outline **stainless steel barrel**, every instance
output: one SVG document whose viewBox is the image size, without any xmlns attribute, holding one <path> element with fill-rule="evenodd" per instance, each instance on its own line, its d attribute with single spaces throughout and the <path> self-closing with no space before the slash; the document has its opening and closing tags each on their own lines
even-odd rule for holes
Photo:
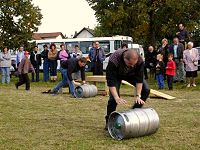
<svg viewBox="0 0 200 150">
<path fill-rule="evenodd" d="M 95 85 L 91 85 L 85 84 L 80 86 L 79 86 L 75 88 L 75 94 L 77 98 L 84 98 L 82 97 L 86 98 L 89 97 L 93 97 L 97 95 L 98 91 L 96 86 Z"/>
<path fill-rule="evenodd" d="M 137 137 L 151 134 L 155 133 L 158 130 L 159 126 L 159 117 L 156 111 L 152 108 L 135 108 L 137 109 L 132 109 L 120 112 L 114 112 L 109 116 L 108 125 L 108 130 L 111 137 L 115 139 L 120 140 L 133 137 Z"/>
</svg>

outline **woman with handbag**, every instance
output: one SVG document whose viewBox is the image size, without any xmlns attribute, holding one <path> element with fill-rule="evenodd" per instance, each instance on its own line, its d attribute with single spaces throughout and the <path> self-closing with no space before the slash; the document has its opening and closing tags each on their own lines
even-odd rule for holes
<svg viewBox="0 0 200 150">
<path fill-rule="evenodd" d="M 187 87 L 192 87 L 190 86 L 196 87 L 195 80 L 196 76 L 197 78 L 198 62 L 198 56 L 199 58 L 198 50 L 195 48 L 193 48 L 193 42 L 188 42 L 188 49 L 186 49 L 183 53 L 183 60 L 185 64 L 186 77 L 188 81 L 188 83 Z"/>
</svg>

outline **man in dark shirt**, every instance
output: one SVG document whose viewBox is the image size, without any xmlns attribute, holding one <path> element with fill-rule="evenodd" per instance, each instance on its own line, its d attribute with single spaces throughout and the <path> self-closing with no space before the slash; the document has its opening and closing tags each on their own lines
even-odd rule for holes
<svg viewBox="0 0 200 150">
<path fill-rule="evenodd" d="M 95 44 L 96 45 L 92 56 L 93 59 L 92 60 L 94 65 L 93 74 L 94 75 L 103 75 L 103 62 L 105 59 L 105 53 L 104 49 L 100 47 L 100 45 L 98 41 L 96 41 Z"/>
<path fill-rule="evenodd" d="M 61 82 L 60 82 L 52 89 L 51 89 L 50 93 L 57 93 L 59 89 L 63 87 L 64 85 L 68 84 L 70 89 L 70 93 L 71 93 L 73 97 L 76 97 L 74 93 L 75 88 L 74 85 L 80 85 L 80 83 L 76 82 L 72 79 L 72 73 L 77 72 L 80 70 L 81 72 L 81 78 L 84 84 L 85 82 L 85 66 L 87 62 L 87 59 L 83 57 L 79 57 L 81 58 L 71 58 L 67 60 L 62 62 L 61 65 L 60 71 L 61 71 L 63 77 Z"/>
<path fill-rule="evenodd" d="M 149 45 L 148 50 L 145 56 L 145 62 L 144 71 L 145 79 L 148 79 L 147 68 L 151 71 L 149 72 L 154 74 L 155 72 L 155 70 L 156 60 L 157 62 L 156 57 L 157 53 L 156 52 L 153 47 L 154 46 L 150 46 Z"/>
<path fill-rule="evenodd" d="M 176 34 L 178 38 L 180 43 L 181 43 L 185 46 L 187 41 L 186 41 L 188 38 L 188 34 L 183 24 L 179 24 L 179 32 L 176 33 Z"/>
<path fill-rule="evenodd" d="M 41 56 L 43 59 L 43 79 L 46 83 L 49 79 L 49 68 L 48 55 L 49 49 L 48 51 L 48 47 L 45 43 L 45 45 L 43 45 L 44 50 L 42 51 Z"/>
<path fill-rule="evenodd" d="M 107 84 L 109 88 L 110 94 L 107 106 L 106 124 L 105 130 L 107 130 L 107 123 L 109 116 L 112 112 L 116 110 L 117 104 L 125 104 L 126 102 L 127 101 L 120 97 L 119 92 L 121 81 L 124 80 L 128 82 L 136 87 L 136 99 L 135 103 L 132 108 L 141 108 L 145 102 L 149 95 L 150 91 L 150 90 L 147 83 L 143 78 L 144 70 L 144 64 L 143 60 L 140 55 L 139 55 L 135 49 L 122 49 L 114 52 L 110 57 L 107 68 L 106 69 L 106 74 Z"/>
<path fill-rule="evenodd" d="M 41 65 L 41 55 L 38 51 L 38 47 L 36 46 L 34 46 L 34 48 L 32 52 L 30 54 L 30 59 L 31 63 L 33 66 L 35 70 L 35 73 L 32 73 L 32 82 L 39 82 L 39 69 Z M 36 74 L 36 79 L 34 79 L 34 75 Z"/>
<path fill-rule="evenodd" d="M 173 40 L 173 45 L 172 43 L 169 47 L 169 53 L 173 54 L 173 59 L 176 64 L 176 75 L 174 77 L 174 82 L 179 82 L 184 83 L 185 81 L 185 73 L 183 59 L 183 55 L 184 47 L 182 43 L 180 43 L 178 38 L 176 36 Z"/>
</svg>

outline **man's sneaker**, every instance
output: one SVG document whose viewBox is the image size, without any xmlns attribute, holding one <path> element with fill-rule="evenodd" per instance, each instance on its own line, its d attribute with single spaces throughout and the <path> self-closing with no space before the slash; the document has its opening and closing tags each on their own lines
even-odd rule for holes
<svg viewBox="0 0 200 150">
<path fill-rule="evenodd" d="M 193 87 L 196 87 L 196 84 L 192 84 Z"/>
<path fill-rule="evenodd" d="M 189 85 L 188 83 L 187 87 L 191 87 L 190 83 Z"/>
<path fill-rule="evenodd" d="M 73 98 L 77 98 L 75 94 L 71 94 L 71 96 L 69 97 Z"/>
</svg>

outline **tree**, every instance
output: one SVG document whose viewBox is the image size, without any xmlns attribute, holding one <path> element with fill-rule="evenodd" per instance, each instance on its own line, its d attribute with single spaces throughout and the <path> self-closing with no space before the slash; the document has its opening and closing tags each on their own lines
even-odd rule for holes
<svg viewBox="0 0 200 150">
<path fill-rule="evenodd" d="M 0 47 L 7 46 L 10 48 L 17 48 L 21 45 L 26 46 L 26 49 L 29 44 L 28 41 L 32 39 L 32 34 L 38 30 L 38 27 L 41 23 L 42 16 L 39 7 L 35 7 L 32 3 L 32 0 L 1 0 L 0 3 Z"/>
<path fill-rule="evenodd" d="M 169 39 L 172 39 L 178 29 L 178 24 L 181 23 L 185 24 L 189 32 L 193 32 L 198 24 L 199 25 L 200 16 L 200 12 L 198 11 L 200 7 L 200 1 L 196 0 L 190 1 L 192 0 L 100 0 L 102 1 L 96 0 L 86 0 L 89 4 L 94 11 L 95 9 L 95 15 L 99 23 L 98 28 L 97 26 L 97 31 L 105 36 L 116 35 L 116 34 L 127 35 L 132 36 L 134 41 L 140 44 L 157 46 L 161 40 L 161 39 L 165 37 Z"/>
</svg>

